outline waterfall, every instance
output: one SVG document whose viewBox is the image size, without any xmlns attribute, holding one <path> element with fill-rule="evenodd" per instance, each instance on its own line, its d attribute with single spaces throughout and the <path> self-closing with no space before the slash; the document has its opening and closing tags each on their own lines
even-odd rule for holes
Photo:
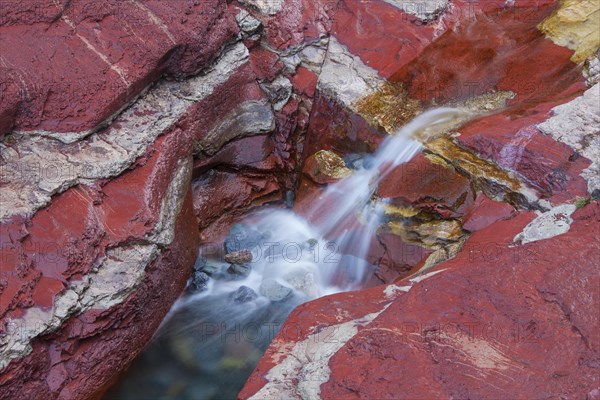
<svg viewBox="0 0 600 400">
<path fill-rule="evenodd" d="M 414 137 L 434 125 L 448 122 L 464 113 L 455 108 L 437 108 L 422 113 L 384 141 L 367 166 L 355 171 L 352 175 L 328 186 L 322 195 L 311 200 L 310 207 L 305 216 L 301 216 L 290 210 L 266 209 L 254 216 L 254 229 L 259 232 L 262 239 L 251 249 L 253 257 L 250 274 L 242 280 L 209 285 L 207 290 L 196 297 L 202 297 L 235 290 L 242 285 L 250 288 L 261 296 L 274 299 L 284 295 L 295 296 L 299 302 L 334 293 L 358 288 L 368 276 L 367 255 L 383 214 L 383 204 L 371 200 L 379 182 L 396 167 L 410 160 L 423 147 Z M 352 248 L 351 255 L 339 250 Z"/>
<path fill-rule="evenodd" d="M 396 167 L 409 161 L 423 146 L 414 138 L 433 126 L 451 121 L 463 113 L 453 108 L 439 108 L 425 112 L 387 138 L 364 166 L 354 171 L 350 176 L 330 185 L 310 200 L 308 211 L 300 215 L 288 209 L 268 208 L 254 214 L 242 225 L 234 225 L 224 246 L 229 253 L 245 249 L 244 262 L 232 265 L 218 258 L 211 259 L 200 256 L 194 273 L 209 278 L 202 290 L 184 296 L 176 303 L 156 334 L 151 354 L 165 354 L 165 346 L 179 361 L 173 363 L 189 381 L 202 387 L 194 390 L 206 398 L 234 398 L 289 313 L 299 304 L 322 296 L 360 288 L 374 271 L 368 260 L 371 245 L 376 239 L 376 231 L 382 222 L 384 203 L 373 196 L 379 182 Z M 253 256 L 249 263 L 248 250 Z M 181 369 L 183 359 L 186 368 Z"/>
</svg>

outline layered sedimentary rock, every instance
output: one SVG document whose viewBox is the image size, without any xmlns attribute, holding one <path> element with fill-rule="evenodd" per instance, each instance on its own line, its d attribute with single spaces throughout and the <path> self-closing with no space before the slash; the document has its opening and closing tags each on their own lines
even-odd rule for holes
<svg viewBox="0 0 600 400">
<path fill-rule="evenodd" d="M 595 77 L 598 28 L 594 20 L 599 7 L 588 2 L 548 2 L 472 3 L 451 1 L 430 10 L 424 1 L 420 12 L 411 12 L 400 2 L 341 2 L 331 28 L 328 51 L 320 74 L 305 145 L 308 158 L 298 193 L 300 202 L 320 192 L 323 181 L 315 180 L 315 161 L 322 150 L 336 153 L 352 168 L 358 155 L 373 151 L 381 141 L 381 131 L 392 132 L 418 112 L 435 105 L 456 106 L 471 114 L 470 120 L 448 128 L 443 136 L 424 136 L 425 151 L 382 181 L 376 195 L 385 199 L 387 223 L 380 228 L 371 256 L 379 265 L 375 276 L 390 284 L 351 293 L 338 294 L 300 306 L 290 316 L 241 393 L 240 398 L 257 399 L 275 397 L 311 399 L 476 397 L 481 398 L 557 396 L 599 398 L 598 361 L 600 354 L 599 322 L 593 311 L 600 307 L 598 260 L 597 144 L 600 99 Z"/>
<path fill-rule="evenodd" d="M 96 130 L 163 73 L 177 77 L 183 77 L 197 72 L 218 55 L 223 46 L 237 31 L 235 21 L 226 11 L 225 4 L 217 0 L 198 4 L 182 2 L 167 3 L 133 1 L 129 2 L 111 1 L 100 4 L 93 1 L 65 1 L 61 0 L 26 3 L 15 1 L 2 2 L 2 50 L 3 84 L 16 84 L 17 92 L 16 106 L 4 108 L 0 113 L 8 119 L 2 121 L 2 125 L 24 133 L 55 137 L 65 142 L 73 141 Z"/>
<path fill-rule="evenodd" d="M 597 308 L 599 298 L 597 265 L 589 262 L 589 258 L 597 258 L 598 246 L 580 239 L 597 233 L 600 207 L 596 202 L 572 213 L 568 233 L 514 247 L 513 240 L 536 216 L 526 212 L 513 219 L 497 223 L 472 235 L 456 258 L 441 264 L 426 274 L 389 285 L 353 293 L 335 295 L 302 305 L 291 314 L 241 394 L 240 398 L 323 398 L 334 399 L 364 397 L 383 399 L 468 397 L 489 398 L 549 397 L 555 396 L 596 398 L 598 394 L 598 354 L 600 342 L 598 318 L 589 311 Z"/>
<path fill-rule="evenodd" d="M 2 398 L 87 398 L 97 396 L 142 349 L 185 284 L 193 266 L 200 240 L 215 241 L 236 217 L 248 209 L 282 199 L 294 186 L 296 169 L 301 161 L 302 141 L 326 44 L 317 37 L 276 50 L 261 42 L 267 20 L 258 13 L 265 4 L 229 5 L 223 2 L 110 2 L 101 6 L 93 2 L 2 3 L 2 100 L 0 108 L 2 136 L 0 170 L 2 186 L 0 216 L 2 225 L 1 312 L 0 358 Z"/>
<path fill-rule="evenodd" d="M 241 398 L 480 397 L 598 396 L 598 322 L 587 310 L 598 309 L 598 194 L 598 61 L 592 20 L 598 11 L 593 2 L 518 1 L 514 2 L 293 0 L 222 2 L 71 1 L 2 2 L 0 35 L 0 191 L 1 267 L 0 398 L 91 398 L 97 396 L 142 349 L 187 281 L 200 243 L 218 242 L 233 221 L 259 205 L 278 203 L 295 190 L 295 209 L 302 214 L 314 194 L 360 167 L 388 134 L 424 109 L 437 105 L 457 106 L 469 114 L 469 119 L 427 138 L 424 153 L 398 169 L 383 182 L 375 196 L 387 201 L 386 216 L 368 259 L 377 269 L 368 286 L 385 285 L 315 301 L 296 309 L 241 394 Z"/>
</svg>

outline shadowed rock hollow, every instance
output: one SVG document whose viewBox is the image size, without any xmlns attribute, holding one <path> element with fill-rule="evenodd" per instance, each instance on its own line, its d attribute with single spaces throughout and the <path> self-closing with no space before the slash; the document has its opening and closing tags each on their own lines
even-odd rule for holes
<svg viewBox="0 0 600 400">
<path fill-rule="evenodd" d="M 372 197 L 385 203 L 384 219 L 366 257 L 374 272 L 361 290 L 331 295 L 301 305 L 293 311 L 239 394 L 239 398 L 379 398 L 600 398 L 600 359 L 599 190 L 600 108 L 598 3 L 591 1 L 516 0 L 508 2 L 352 0 L 136 1 L 40 1 L 35 3 L 9 0 L 0 5 L 0 287 L 0 399 L 100 398 L 142 350 L 188 282 L 200 246 L 220 248 L 233 224 L 267 205 L 287 207 L 304 216 L 327 186 L 359 171 L 386 137 L 427 108 L 443 105 L 457 107 L 470 116 L 420 138 L 425 150 L 386 176 Z M 354 256 L 358 243 L 339 249 L 344 256 Z M 337 206 L 332 203 L 321 208 L 323 219 Z M 363 221 L 358 218 L 343 229 L 359 229 Z"/>
</svg>

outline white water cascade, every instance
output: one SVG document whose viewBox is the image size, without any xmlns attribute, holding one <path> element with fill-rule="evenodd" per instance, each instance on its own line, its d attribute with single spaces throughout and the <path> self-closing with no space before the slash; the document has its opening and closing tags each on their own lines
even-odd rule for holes
<svg viewBox="0 0 600 400">
<path fill-rule="evenodd" d="M 207 399 L 235 398 L 247 378 L 289 313 L 299 304 L 326 295 L 360 288 L 372 274 L 367 256 L 383 216 L 383 203 L 371 200 L 379 182 L 397 166 L 410 160 L 423 146 L 413 138 L 432 126 L 452 121 L 464 113 L 454 108 L 438 108 L 423 113 L 384 141 L 376 153 L 349 177 L 328 186 L 320 196 L 310 200 L 308 211 L 303 217 L 290 210 L 275 208 L 266 209 L 254 214 L 241 225 L 234 225 L 225 244 L 226 252 L 250 250 L 253 260 L 245 265 L 230 265 L 220 259 L 199 258 L 195 273 L 205 277 L 206 282 L 202 290 L 184 296 L 175 304 L 159 330 L 146 356 L 150 360 L 171 360 L 165 353 L 176 354 L 171 370 L 179 370 L 178 378 L 199 386 L 192 390 Z M 152 366 L 153 361 L 144 363 L 138 369 L 141 382 L 161 370 Z M 137 377 L 126 382 L 135 386 Z"/>
<path fill-rule="evenodd" d="M 278 209 L 266 209 L 255 215 L 252 229 L 260 233 L 261 240 L 256 240 L 252 252 L 251 272 L 245 279 L 226 282 L 209 282 L 207 290 L 186 301 L 194 301 L 206 296 L 228 293 L 243 285 L 269 300 L 279 300 L 294 295 L 301 302 L 334 293 L 359 288 L 367 276 L 368 264 L 366 260 L 370 244 L 381 221 L 383 209 L 382 204 L 370 201 L 380 181 L 397 166 L 410 160 L 423 146 L 413 138 L 422 131 L 435 125 L 447 122 L 463 114 L 460 110 L 452 108 L 438 108 L 424 112 L 384 141 L 367 166 L 356 171 L 350 176 L 328 186 L 323 195 L 312 200 L 310 209 L 304 218 L 290 210 Z M 352 248 L 351 255 L 340 250 Z"/>
</svg>

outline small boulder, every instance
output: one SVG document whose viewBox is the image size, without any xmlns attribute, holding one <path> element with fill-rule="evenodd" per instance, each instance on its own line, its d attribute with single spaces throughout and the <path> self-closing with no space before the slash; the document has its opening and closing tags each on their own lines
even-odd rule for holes
<svg viewBox="0 0 600 400">
<path fill-rule="evenodd" d="M 260 232 L 242 224 L 235 224 L 230 230 L 229 235 L 224 243 L 225 251 L 227 254 L 242 250 L 249 250 L 257 246 L 263 240 L 263 236 Z"/>
<path fill-rule="evenodd" d="M 328 150 L 320 150 L 306 159 L 303 170 L 306 175 L 317 184 L 325 184 L 337 181 L 349 176 L 351 174 L 351 170 L 346 165 L 344 161 L 340 156 L 333 152 Z"/>
<path fill-rule="evenodd" d="M 285 285 L 276 279 L 268 278 L 263 280 L 260 286 L 259 290 L 260 294 L 266 297 L 272 301 L 280 301 L 284 300 L 289 297 L 293 293 L 293 289 Z"/>
<path fill-rule="evenodd" d="M 250 274 L 251 270 L 250 266 L 246 265 L 235 264 L 231 264 L 227 270 L 228 274 L 235 275 L 241 277 L 246 277 Z"/>
<path fill-rule="evenodd" d="M 252 289 L 246 286 L 240 286 L 237 290 L 229 295 L 230 300 L 231 300 L 235 303 L 240 303 L 240 304 L 248 302 L 253 300 L 257 298 L 258 294 Z"/>
<path fill-rule="evenodd" d="M 302 293 L 311 298 L 315 298 L 318 297 L 319 293 L 318 287 L 313 269 L 300 267 L 301 268 L 295 268 L 284 274 L 282 278 L 290 285 L 296 290 Z"/>
<path fill-rule="evenodd" d="M 205 289 L 209 279 L 210 279 L 209 275 L 204 272 L 200 271 L 194 271 L 187 289 L 189 293 L 193 293 L 201 291 Z"/>
<path fill-rule="evenodd" d="M 206 257 L 202 256 L 198 256 L 200 257 L 197 257 L 193 268 L 194 268 L 194 271 L 200 271 L 204 269 L 207 264 L 207 260 Z"/>
</svg>

